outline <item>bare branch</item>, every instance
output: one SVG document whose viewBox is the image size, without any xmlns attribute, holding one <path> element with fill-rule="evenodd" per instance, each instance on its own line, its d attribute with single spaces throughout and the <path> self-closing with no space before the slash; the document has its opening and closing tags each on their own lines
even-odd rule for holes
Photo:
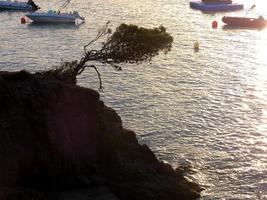
<svg viewBox="0 0 267 200">
<path fill-rule="evenodd" d="M 98 70 L 95 65 L 84 65 L 84 67 L 80 69 L 80 71 L 76 74 L 78 75 L 82 73 L 85 69 L 86 68 L 94 68 L 97 73 L 99 81 L 99 90 L 103 90 L 104 88 L 102 85 L 101 75 L 100 74 Z"/>
<path fill-rule="evenodd" d="M 99 30 L 97 35 L 96 38 L 95 38 L 88 43 L 89 44 L 84 45 L 84 51 L 85 55 L 87 53 L 86 48 L 98 40 L 105 35 L 106 35 L 110 33 L 108 30 L 108 26 L 110 22 L 111 21 L 108 21 L 103 28 Z"/>
<path fill-rule="evenodd" d="M 94 68 L 97 73 L 99 81 L 99 90 L 103 90 L 104 88 L 102 85 L 101 75 L 100 74 L 97 68 L 93 65 L 89 66 L 93 68 Z"/>
</svg>

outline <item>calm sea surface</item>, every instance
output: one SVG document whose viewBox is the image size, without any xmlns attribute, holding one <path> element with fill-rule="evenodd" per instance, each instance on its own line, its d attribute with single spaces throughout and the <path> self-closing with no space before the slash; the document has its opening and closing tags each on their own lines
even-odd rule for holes
<svg viewBox="0 0 267 200">
<path fill-rule="evenodd" d="M 227 29 L 223 28 L 221 18 L 225 13 L 213 14 L 207 14 L 190 9 L 187 0 L 107 0 L 103 1 L 97 0 L 73 0 L 68 10 L 77 10 L 86 18 L 86 22 L 80 26 L 59 25 L 20 25 L 20 19 L 25 13 L 15 12 L 0 12 L 0 70 L 9 70 L 13 71 L 25 69 L 33 72 L 48 69 L 55 65 L 59 64 L 61 59 L 68 60 L 78 59 L 82 52 L 84 44 L 95 36 L 98 30 L 110 19 L 112 29 L 123 22 L 136 24 L 148 27 L 164 25 L 174 38 L 173 50 L 166 56 L 161 54 L 151 62 L 140 65 L 125 65 L 122 71 L 116 71 L 108 66 L 99 66 L 104 84 L 105 90 L 101 95 L 106 104 L 115 108 L 122 117 L 125 127 L 135 130 L 141 143 L 147 143 L 156 153 L 159 158 L 170 163 L 175 167 L 182 164 L 190 165 L 197 173 L 189 177 L 205 186 L 202 199 L 267 199 L 267 30 Z M 267 2 L 263 0 L 253 1 L 245 0 L 245 10 L 226 14 L 244 16 L 251 5 L 256 2 L 256 9 L 249 13 L 250 16 L 267 15 Z M 97 89 L 98 85 L 95 72 L 88 69 L 79 79 L 80 85 Z M 39 1 L 35 2 L 45 10 L 50 9 L 57 9 L 63 1 Z M 194 52 L 192 48 L 195 41 L 200 41 L 200 52 Z M 211 23 L 215 19 L 219 24 L 218 29 L 211 29 Z"/>
</svg>

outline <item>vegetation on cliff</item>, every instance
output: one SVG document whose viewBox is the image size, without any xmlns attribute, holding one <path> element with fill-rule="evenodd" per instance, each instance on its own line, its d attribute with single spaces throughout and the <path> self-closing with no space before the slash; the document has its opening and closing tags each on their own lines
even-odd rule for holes
<svg viewBox="0 0 267 200">
<path fill-rule="evenodd" d="M 116 29 L 114 33 L 112 33 L 112 30 L 108 28 L 108 22 L 98 33 L 96 37 L 84 46 L 84 54 L 79 61 L 63 62 L 61 66 L 58 69 L 62 71 L 67 71 L 72 73 L 73 80 L 87 68 L 94 68 L 98 74 L 100 86 L 99 88 L 102 89 L 102 83 L 100 73 L 99 73 L 95 64 L 86 64 L 88 63 L 97 61 L 102 64 L 112 65 L 116 70 L 121 70 L 122 66 L 120 65 L 128 63 L 133 64 L 133 63 L 140 64 L 145 61 L 150 61 L 154 56 L 158 55 L 161 50 L 165 53 L 171 50 L 173 39 L 171 35 L 167 32 L 165 27 L 161 26 L 157 28 L 149 29 L 132 25 L 122 24 L 118 27 Z M 99 49 L 94 49 L 92 46 L 97 42 L 101 42 Z"/>
</svg>

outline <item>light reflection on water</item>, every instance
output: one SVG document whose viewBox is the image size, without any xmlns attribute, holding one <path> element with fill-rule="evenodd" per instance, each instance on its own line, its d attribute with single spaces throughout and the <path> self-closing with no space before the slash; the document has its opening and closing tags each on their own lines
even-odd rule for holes
<svg viewBox="0 0 267 200">
<path fill-rule="evenodd" d="M 142 0 L 129 1 L 123 0 L 91 1 L 73 0 L 71 6 L 77 10 L 86 17 L 86 23 L 78 27 L 72 26 L 65 26 L 43 25 L 37 26 L 20 24 L 19 20 L 23 13 L 11 12 L 0 12 L 0 64 L 1 70 L 13 70 L 24 69 L 35 71 L 46 69 L 60 62 L 61 58 L 66 60 L 78 59 L 82 52 L 83 45 L 95 36 L 99 28 L 110 19 L 114 28 L 122 22 L 131 23 L 152 27 L 162 24 L 166 26 L 175 39 L 172 51 L 166 56 L 160 55 L 150 64 L 146 63 L 141 66 L 124 66 L 122 71 L 116 71 L 108 67 L 100 67 L 105 89 L 102 99 L 117 110 L 123 119 L 125 127 L 135 130 L 139 137 L 140 142 L 148 143 L 161 159 L 165 160 L 176 166 L 180 163 L 187 163 L 193 166 L 198 173 L 192 176 L 207 189 L 203 192 L 203 199 L 262 199 L 267 198 L 267 115 L 267 30 L 224 29 L 220 20 L 224 13 L 212 14 L 206 14 L 190 9 L 186 0 L 177 1 L 171 0 Z M 249 12 L 247 16 L 266 15 L 267 10 L 265 1 L 253 1 L 241 0 L 245 3 L 245 10 L 226 14 L 244 16 L 247 9 L 256 2 L 256 9 Z M 97 78 L 93 71 L 88 70 L 79 79 L 80 85 L 97 88 Z M 55 5 L 60 6 L 62 1 L 36 1 L 44 9 L 54 9 Z M 201 50 L 195 54 L 192 47 L 195 41 L 199 41 Z M 211 29 L 211 23 L 214 19 L 220 23 L 218 29 Z"/>
</svg>

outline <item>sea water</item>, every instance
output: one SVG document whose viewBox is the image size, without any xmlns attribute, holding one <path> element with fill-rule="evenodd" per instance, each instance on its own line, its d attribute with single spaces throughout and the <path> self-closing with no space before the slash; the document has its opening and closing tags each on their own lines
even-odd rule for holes
<svg viewBox="0 0 267 200">
<path fill-rule="evenodd" d="M 73 0 L 68 7 L 68 11 L 78 10 L 86 19 L 85 23 L 79 26 L 67 25 L 42 25 L 20 24 L 20 18 L 26 14 L 22 12 L 0 12 L 0 69 L 14 71 L 24 69 L 34 72 L 53 68 L 63 60 L 68 61 L 79 59 L 83 52 L 83 46 L 95 37 L 99 29 L 103 27 L 107 21 L 111 21 L 110 27 L 114 29 L 121 23 L 130 23 L 151 28 L 160 25 L 164 25 L 174 38 L 173 48 L 167 55 L 161 54 L 148 63 L 144 63 L 140 65 L 126 64 L 122 66 L 123 71 L 117 71 L 112 67 L 96 63 L 101 73 L 104 89 L 100 96 L 108 106 L 112 106 L 122 118 L 124 127 L 134 130 L 137 134 L 139 141 L 150 146 L 160 159 L 170 163 L 175 167 L 181 165 L 189 165 L 196 173 L 187 176 L 202 185 L 205 189 L 202 193 L 202 199 L 267 199 L 267 30 L 247 29 L 230 29 L 224 27 L 221 19 L 224 15 L 249 16 L 267 15 L 267 3 L 263 1 L 237 1 L 246 4 L 243 11 L 224 13 L 204 13 L 189 8 L 189 2 L 185 0 L 108 0 L 104 1 L 96 0 Z M 79 84 L 86 87 L 98 88 L 98 79 L 94 70 L 88 69 L 79 78 Z M 40 1 L 35 2 L 44 10 L 56 10 L 63 2 L 58 0 L 54 1 Z M 195 52 L 192 47 L 197 40 L 200 46 L 199 51 Z M 218 29 L 212 29 L 212 23 L 215 19 L 218 23 Z M 256 2 L 256 8 L 247 13 L 248 9 Z M 97 44 L 92 48 L 98 48 Z"/>
</svg>

